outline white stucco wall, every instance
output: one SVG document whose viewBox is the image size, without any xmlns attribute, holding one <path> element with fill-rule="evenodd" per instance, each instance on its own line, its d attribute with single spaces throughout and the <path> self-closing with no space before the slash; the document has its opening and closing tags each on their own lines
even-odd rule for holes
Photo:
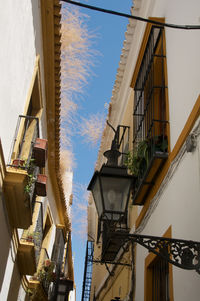
<svg viewBox="0 0 200 301">
<path fill-rule="evenodd" d="M 166 186 L 157 201 L 158 203 L 151 215 L 146 225 L 141 232 L 141 234 L 149 235 L 162 236 L 171 224 L 172 228 L 172 237 L 189 240 L 200 241 L 199 227 L 200 227 L 199 215 L 200 209 L 200 184 L 200 140 L 198 137 L 198 144 L 194 153 L 185 153 L 179 164 L 175 166 L 175 170 L 172 179 L 166 182 Z M 198 301 L 200 292 L 199 281 L 199 275 L 194 271 L 188 271 L 173 267 L 173 278 L 174 300 L 179 301 L 185 301 L 189 300 Z M 137 246 L 137 258 L 136 265 L 137 275 L 136 300 L 143 300 L 144 292 L 144 260 L 148 254 L 148 253 L 143 247 Z M 180 288 L 184 286 L 184 290 Z"/>
<path fill-rule="evenodd" d="M 169 105 L 171 137 L 171 148 L 173 148 L 182 130 L 200 92 L 199 86 L 200 70 L 200 45 L 199 30 L 183 30 L 166 28 L 166 45 L 167 65 L 168 79 Z M 197 0 L 188 1 L 177 0 L 175 1 L 168 1 L 166 7 L 164 14 L 167 23 L 171 23 L 183 25 L 190 24 L 200 25 L 200 2 Z"/>
<path fill-rule="evenodd" d="M 5 2 L 0 1 L 0 34 L 2 43 L 0 49 L 0 75 L 1 79 L 0 92 L 0 134 L 5 160 L 7 161 L 17 121 L 18 115 L 23 113 L 25 104 L 33 73 L 36 55 L 35 48 L 32 11 L 32 6 L 31 1 L 24 0 L 20 0 L 20 6 L 18 1 L 9 0 Z M 15 259 L 12 242 L 9 249 L 5 272 L 0 294 L 0 300 L 7 300 L 11 278 L 13 274 L 14 261 Z M 5 241 L 9 235 L 8 231 L 4 231 Z"/>
<path fill-rule="evenodd" d="M 141 228 L 141 234 L 162 236 L 171 224 L 172 228 L 172 237 L 200 241 L 199 229 L 200 225 L 199 217 L 200 207 L 200 158 L 199 137 L 198 140 L 198 146 L 193 153 L 185 153 L 179 164 L 176 167 L 173 176 L 169 179 L 165 188 L 159 198 L 157 205 L 146 225 Z M 168 80 L 170 136 L 171 151 L 185 125 L 188 118 L 200 93 L 200 30 L 185 30 L 165 28 L 166 42 L 166 53 Z M 189 1 L 185 0 L 145 0 L 140 2 L 139 16 L 146 18 L 151 17 L 164 17 L 166 23 L 171 23 L 181 25 L 200 25 L 200 1 L 196 0 Z M 119 125 L 123 117 L 129 93 L 127 86 L 131 81 L 140 48 L 146 24 L 142 22 L 137 22 L 134 32 L 123 80 L 116 105 L 118 114 L 115 117 Z M 174 300 L 178 301 L 199 300 L 200 289 L 199 284 L 199 275 L 194 271 L 187 271 L 174 267 L 173 270 L 173 282 Z M 143 247 L 137 246 L 136 275 L 136 291 L 135 300 L 138 301 L 144 300 L 144 262 L 148 252 Z M 143 208 L 139 207 L 139 212 Z M 135 11 L 136 16 L 139 12 Z"/>
<path fill-rule="evenodd" d="M 22 0 L 18 1 L 8 0 L 6 2 L 0 1 L 0 35 L 2 43 L 0 49 L 0 76 L 1 80 L 0 89 L 0 136 L 2 144 L 4 157 L 7 164 L 12 141 L 14 137 L 18 116 L 24 113 L 25 105 L 31 85 L 37 55 L 40 55 L 40 68 L 42 88 L 43 103 L 45 107 L 44 74 L 42 44 L 41 16 L 40 9 L 40 0 Z M 9 230 L 5 230 L 9 223 L 6 212 L 2 211 L 3 216 L 0 223 L 1 227 L 1 241 L 5 242 L 4 248 L 1 248 L 1 254 L 4 261 L 1 265 L 4 274 L 0 291 L 0 300 L 12 299 L 10 288 L 10 282 L 14 274 L 12 273 L 18 273 L 17 267 L 14 269 L 15 253 L 10 238 Z M 46 127 L 45 114 L 43 114 L 41 122 L 40 134 L 46 138 Z M 51 255 L 55 233 L 55 229 L 53 229 L 50 249 L 49 253 Z M 20 288 L 18 297 L 19 301 L 24 299 L 24 291 Z M 55 220 L 58 220 L 58 215 L 54 214 Z M 52 206 L 54 211 L 57 212 L 56 208 Z M 55 201 L 52 197 L 52 204 Z M 50 193 L 52 194 L 50 187 Z M 18 298 L 16 296 L 12 298 Z"/>
<path fill-rule="evenodd" d="M 0 48 L 1 72 L 0 99 L 0 104 L 1 108 L 0 113 L 0 132 L 5 158 L 7 160 L 16 125 L 18 115 L 24 113 L 24 106 L 30 85 L 34 67 L 36 55 L 34 42 L 35 36 L 33 25 L 32 8 L 31 1 L 24 0 L 20 0 L 20 4 L 16 1 L 9 0 L 5 2 L 1 1 L 0 4 L 0 33 L 2 44 Z"/>
<path fill-rule="evenodd" d="M 200 207 L 200 154 L 199 137 L 198 140 L 198 146 L 193 153 L 189 153 L 185 152 L 180 162 L 176 167 L 173 175 L 167 182 L 165 189 L 159 197 L 158 203 L 150 217 L 146 225 L 142 227 L 141 234 L 162 236 L 171 224 L 172 228 L 172 237 L 200 241 L 199 229 L 200 225 L 199 217 Z M 171 150 L 173 148 L 200 93 L 199 83 L 200 73 L 200 59 L 199 55 L 200 51 L 200 31 L 187 31 L 175 29 L 165 28 L 166 36 L 166 46 L 169 100 L 170 130 Z M 200 24 L 199 14 L 200 10 L 200 2 L 195 0 L 191 1 L 181 0 L 173 1 L 151 1 L 149 8 L 151 12 L 150 16 L 165 17 L 166 23 L 171 23 L 184 25 L 189 24 Z M 199 300 L 200 289 L 199 284 L 199 275 L 194 271 L 186 271 L 179 268 L 173 267 L 173 282 L 174 300 L 178 301 Z M 144 261 L 148 253 L 144 248 L 137 245 L 136 276 L 136 301 L 144 300 Z"/>
</svg>

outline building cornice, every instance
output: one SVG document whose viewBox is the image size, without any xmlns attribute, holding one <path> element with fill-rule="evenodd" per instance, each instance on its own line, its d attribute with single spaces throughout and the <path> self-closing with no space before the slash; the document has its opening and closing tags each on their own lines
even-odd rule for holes
<svg viewBox="0 0 200 301">
<path fill-rule="evenodd" d="M 44 64 L 45 80 L 46 102 L 47 133 L 48 137 L 48 167 L 50 179 L 60 220 L 60 223 L 64 224 L 66 232 L 70 230 L 70 221 L 68 216 L 64 191 L 63 185 L 60 173 L 60 129 L 61 93 L 61 35 L 60 31 L 61 27 L 61 5 L 59 0 L 41 0 L 41 10 L 42 24 L 43 42 Z"/>
<path fill-rule="evenodd" d="M 134 19 L 129 19 L 129 23 L 128 23 L 126 32 L 125 33 L 125 37 L 120 57 L 120 59 L 112 92 L 111 100 L 109 105 L 109 109 L 107 118 L 115 129 L 119 123 L 123 114 L 124 107 L 124 101 L 128 99 L 127 93 L 125 96 L 124 91 L 128 93 L 131 91 L 124 89 L 124 85 L 128 85 L 130 88 L 130 81 L 131 81 L 129 60 L 132 55 L 133 42 L 136 29 L 136 24 L 137 26 L 138 21 Z M 101 166 L 104 162 L 103 154 L 106 150 L 110 148 L 110 146 L 114 133 L 111 128 L 106 125 L 103 132 L 102 136 L 101 143 L 96 164 L 96 169 L 100 169 Z M 135 16 L 139 16 L 143 0 L 134 0 L 134 6 L 131 7 L 131 14 Z M 126 79 L 127 75 L 130 79 L 128 83 Z"/>
</svg>

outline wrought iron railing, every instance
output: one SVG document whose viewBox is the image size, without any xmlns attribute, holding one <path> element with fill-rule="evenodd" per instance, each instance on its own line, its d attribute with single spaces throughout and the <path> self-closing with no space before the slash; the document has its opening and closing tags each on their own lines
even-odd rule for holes
<svg viewBox="0 0 200 301">
<path fill-rule="evenodd" d="M 130 127 L 128 126 L 118 125 L 117 130 L 115 136 L 117 137 L 118 143 L 118 148 L 121 153 L 121 157 L 120 155 L 118 164 L 119 166 L 123 166 L 124 165 L 126 161 L 126 157 L 129 149 L 129 141 Z"/>
<path fill-rule="evenodd" d="M 81 301 L 88 301 L 90 300 L 90 296 L 92 277 L 93 257 L 94 245 L 95 244 L 91 241 L 87 241 L 86 252 L 85 261 L 84 274 L 82 290 L 82 296 Z"/>
<path fill-rule="evenodd" d="M 56 231 L 56 236 L 55 240 L 54 245 L 52 256 L 52 261 L 54 261 L 55 265 L 55 271 L 56 277 L 54 282 L 52 288 L 50 295 L 50 299 L 51 301 L 55 301 L 57 300 L 58 290 L 60 279 L 64 274 L 63 267 L 64 269 L 63 257 L 64 255 L 65 243 L 62 229 L 57 228 Z"/>
<path fill-rule="evenodd" d="M 122 166 L 125 165 L 127 155 L 129 148 L 129 142 L 130 128 L 129 126 L 119 125 L 118 125 L 116 130 L 113 128 L 111 124 L 107 121 L 107 124 L 111 127 L 115 134 L 113 139 L 112 141 L 111 148 L 112 150 L 116 150 L 120 152 L 120 155 L 117 162 L 118 166 Z"/>
<path fill-rule="evenodd" d="M 40 203 L 40 208 L 37 221 L 36 224 L 34 235 L 35 252 L 36 260 L 36 265 L 38 265 L 39 261 L 40 254 L 42 246 L 43 236 L 43 206 L 41 202 L 35 201 L 39 203 Z"/>
<path fill-rule="evenodd" d="M 125 218 L 125 220 L 117 222 L 104 221 L 102 225 L 102 249 L 101 260 L 106 263 L 113 262 L 120 249 L 123 245 L 124 243 L 123 239 L 115 239 L 114 235 L 116 234 L 114 233 L 123 233 L 124 235 L 129 232 L 129 230 L 127 226 L 127 221 Z"/>
<path fill-rule="evenodd" d="M 24 191 L 27 195 L 27 199 L 29 199 L 32 211 L 33 213 L 35 202 L 35 179 L 36 179 L 40 169 L 36 166 L 33 156 L 32 158 L 33 147 L 37 138 L 39 137 L 39 120 L 37 117 L 24 115 L 19 115 L 15 132 L 14 138 L 12 144 L 8 162 L 7 166 L 14 167 L 23 170 L 27 171 L 27 182 L 24 187 Z"/>
<path fill-rule="evenodd" d="M 51 283 L 47 277 L 42 277 L 42 279 L 40 279 L 40 282 L 43 288 L 46 295 L 49 296 L 50 292 L 50 287 Z M 49 259 L 49 256 L 46 248 L 41 248 L 41 252 L 43 253 L 42 256 L 44 262 Z"/>
<path fill-rule="evenodd" d="M 29 167 L 32 154 L 33 145 L 35 141 L 39 136 L 39 120 L 36 116 L 19 115 L 13 141 L 11 148 L 8 165 L 11 166 L 20 166 L 20 168 L 24 169 L 28 169 Z"/>
<path fill-rule="evenodd" d="M 133 146 L 132 159 L 135 164 L 135 168 L 133 171 L 137 179 L 136 186 L 138 186 L 145 176 L 155 157 L 166 158 L 168 151 L 168 146 L 167 127 L 168 121 L 166 115 L 166 99 L 165 68 L 164 63 L 165 57 L 164 42 L 163 44 L 164 34 L 164 29 L 161 27 L 152 26 L 151 32 L 147 44 L 135 86 L 134 108 L 133 117 Z"/>
</svg>

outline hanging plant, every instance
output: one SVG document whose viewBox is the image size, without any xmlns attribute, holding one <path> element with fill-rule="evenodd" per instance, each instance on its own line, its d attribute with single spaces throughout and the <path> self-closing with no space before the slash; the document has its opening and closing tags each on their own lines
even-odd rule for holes
<svg viewBox="0 0 200 301">
<path fill-rule="evenodd" d="M 155 150 L 157 152 L 167 152 L 168 148 L 168 141 L 167 136 L 163 136 L 162 135 L 158 136 L 155 136 L 154 140 Z"/>
<path fill-rule="evenodd" d="M 33 244 L 34 240 L 34 233 L 28 230 L 24 230 L 23 233 L 22 237 L 20 238 L 23 240 L 24 240 L 28 242 L 32 242 Z"/>
<path fill-rule="evenodd" d="M 136 177 L 138 177 L 142 174 L 143 174 L 147 167 L 149 163 L 149 144 L 147 140 L 142 140 L 144 141 L 139 142 L 137 147 L 132 151 L 130 151 L 128 152 L 127 157 L 125 161 L 125 165 L 126 165 L 130 173 Z"/>
<path fill-rule="evenodd" d="M 37 275 L 39 281 L 43 282 L 44 281 L 48 283 L 55 281 L 56 275 L 54 271 L 55 265 L 56 264 L 49 259 L 48 259 L 46 260 L 45 260 L 42 266 Z"/>
</svg>

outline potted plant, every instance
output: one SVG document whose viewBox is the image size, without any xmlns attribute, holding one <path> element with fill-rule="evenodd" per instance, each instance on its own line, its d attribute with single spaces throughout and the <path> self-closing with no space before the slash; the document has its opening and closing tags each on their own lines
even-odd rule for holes
<svg viewBox="0 0 200 301">
<path fill-rule="evenodd" d="M 168 141 L 167 136 L 159 135 L 160 136 L 155 136 L 154 139 L 154 148 L 155 152 L 167 152 L 168 148 Z"/>
<path fill-rule="evenodd" d="M 23 233 L 22 237 L 20 238 L 23 240 L 24 240 L 28 242 L 32 242 L 33 244 L 34 240 L 34 233 L 28 230 L 24 230 Z"/>
<path fill-rule="evenodd" d="M 33 157 L 35 160 L 35 164 L 40 167 L 45 167 L 45 164 L 47 156 L 47 151 L 48 143 L 46 139 L 36 138 L 36 140 L 33 147 Z"/>
<path fill-rule="evenodd" d="M 18 158 L 17 158 L 12 161 L 12 165 L 15 167 L 24 167 L 25 162 L 26 161 Z"/>
<path fill-rule="evenodd" d="M 56 276 L 54 271 L 55 267 L 55 263 L 50 260 L 51 259 L 46 259 L 43 263 L 43 264 L 37 275 L 39 281 L 43 282 L 43 281 L 49 284 L 55 280 Z"/>
<path fill-rule="evenodd" d="M 25 193 L 30 194 L 33 190 L 34 184 L 36 180 L 36 177 L 32 174 L 28 174 L 28 181 L 24 188 Z"/>
<path fill-rule="evenodd" d="M 139 142 L 137 146 L 133 151 L 128 153 L 127 156 L 125 163 L 128 169 L 131 174 L 138 178 L 140 176 L 144 173 L 148 165 L 149 161 L 149 144 L 147 140 L 142 140 L 144 141 Z"/>
<path fill-rule="evenodd" d="M 35 184 L 35 191 L 38 196 L 46 196 L 47 194 L 47 176 L 43 174 L 38 174 L 37 177 Z"/>
</svg>

